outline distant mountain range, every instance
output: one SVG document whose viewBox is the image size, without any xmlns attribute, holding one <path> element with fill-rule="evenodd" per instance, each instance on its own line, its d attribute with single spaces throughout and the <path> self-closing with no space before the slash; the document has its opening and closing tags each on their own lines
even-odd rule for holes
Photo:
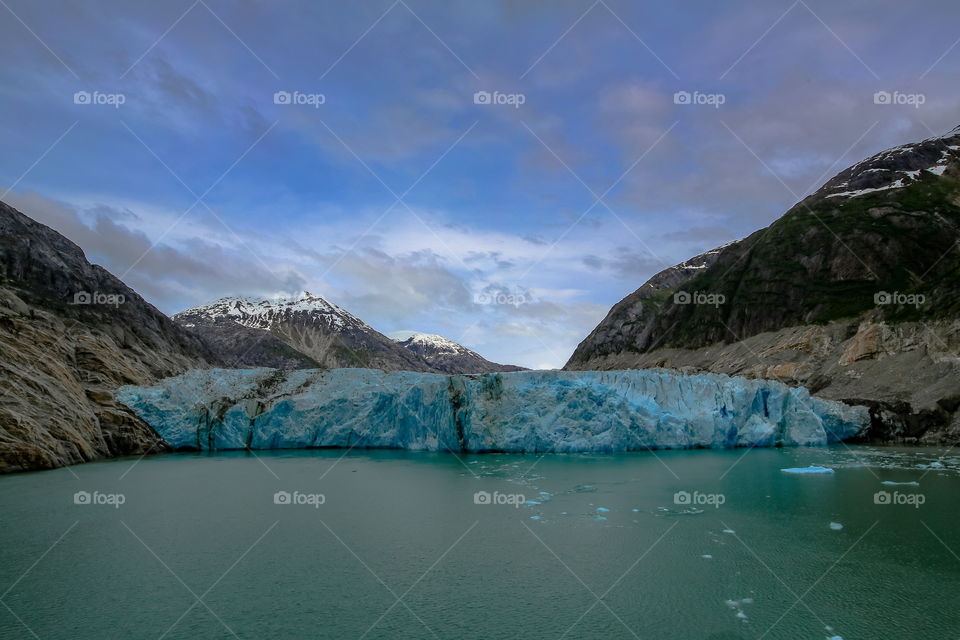
<svg viewBox="0 0 960 640">
<path fill-rule="evenodd" d="M 871 406 L 874 438 L 933 443 L 960 441 L 960 158 L 960 127 L 947 134 L 886 150 L 845 169 L 767 228 L 660 272 L 620 302 L 578 347 L 564 368 L 580 370 L 663 367 L 774 379 L 805 386 L 822 397 Z"/>
<path fill-rule="evenodd" d="M 395 371 L 403 370 L 455 374 L 523 370 L 519 367 L 493 363 L 465 347 L 440 336 L 418 333 L 402 341 L 396 341 L 380 333 L 349 312 L 317 295 L 305 291 L 294 298 L 270 298 L 228 297 L 175 314 L 172 319 L 180 326 L 198 335 L 233 367 L 268 367 L 284 369 L 361 367 Z"/>
</svg>

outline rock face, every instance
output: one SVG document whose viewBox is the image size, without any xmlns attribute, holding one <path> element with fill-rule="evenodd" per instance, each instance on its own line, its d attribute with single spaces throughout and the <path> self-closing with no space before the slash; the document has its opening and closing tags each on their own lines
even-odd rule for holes
<svg viewBox="0 0 960 640">
<path fill-rule="evenodd" d="M 349 312 L 319 296 L 304 291 L 297 297 L 268 299 L 244 297 L 229 297 L 173 315 L 173 320 L 184 328 L 201 336 L 214 348 L 224 361 L 235 367 L 263 367 L 287 369 L 323 368 L 374 368 L 390 371 L 458 373 L 509 371 L 521 368 L 490 362 L 463 346 L 438 336 L 418 334 L 403 342 L 397 342 L 380 333 Z"/>
<path fill-rule="evenodd" d="M 150 384 L 155 380 L 219 362 L 197 337 L 181 329 L 106 270 L 88 262 L 80 248 L 51 229 L 0 202 L 0 472 L 50 468 L 111 456 L 139 454 L 166 447 L 151 429 L 125 407 L 114 402 L 113 391 L 123 384 Z"/>
<path fill-rule="evenodd" d="M 649 448 L 818 445 L 857 437 L 870 423 L 867 409 L 811 397 L 807 390 L 769 381 L 748 380 L 713 374 L 683 376 L 661 370 L 601 372 L 524 372 L 458 376 L 354 369 L 289 371 L 258 369 L 192 371 L 150 387 L 122 387 L 117 399 L 134 410 L 175 448 L 211 450 L 252 448 L 363 447 L 466 451 L 547 452 L 643 450 Z"/>
<path fill-rule="evenodd" d="M 454 374 L 522 371 L 524 368 L 512 365 L 501 365 L 487 360 L 475 352 L 457 343 L 435 334 L 415 333 L 403 340 L 397 340 L 398 344 L 414 353 L 430 365 L 431 369 L 436 372 Z"/>
<path fill-rule="evenodd" d="M 609 369 L 658 366 L 776 379 L 810 388 L 818 396 L 871 405 L 874 420 L 870 439 L 934 443 L 959 441 L 960 429 L 960 267 L 960 127 L 946 135 L 890 149 L 844 170 L 766 229 L 664 271 L 622 300 L 578 347 L 565 368 L 570 370 Z"/>
</svg>

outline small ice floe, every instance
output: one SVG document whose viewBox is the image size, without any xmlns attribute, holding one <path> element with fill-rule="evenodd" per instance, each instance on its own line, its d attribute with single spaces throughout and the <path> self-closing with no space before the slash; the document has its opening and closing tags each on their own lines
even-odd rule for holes
<svg viewBox="0 0 960 640">
<path fill-rule="evenodd" d="M 736 532 L 734 530 L 730 529 L 724 529 L 722 532 L 726 534 L 735 534 Z"/>
<path fill-rule="evenodd" d="M 535 516 L 530 516 L 530 519 L 538 521 L 541 520 L 541 516 L 539 515 L 533 515 Z"/>
<path fill-rule="evenodd" d="M 596 511 L 601 513 L 610 511 L 610 509 L 603 507 L 597 507 Z"/>
<path fill-rule="evenodd" d="M 748 618 L 743 609 L 743 605 L 752 604 L 754 602 L 752 598 L 745 598 L 738 600 L 726 600 L 725 603 L 729 608 L 736 611 L 736 618 L 743 620 L 747 620 Z"/>
<path fill-rule="evenodd" d="M 526 500 L 525 499 L 524 504 L 530 506 L 536 505 L 540 505 L 541 503 L 542 502 L 531 500 Z"/>
<path fill-rule="evenodd" d="M 632 512 L 636 512 L 635 513 L 640 511 L 639 509 L 635 508 L 634 509 L 633 507 Z"/>
<path fill-rule="evenodd" d="M 833 474 L 834 470 L 830 468 L 814 465 L 809 465 L 811 466 L 800 468 L 787 468 L 781 469 L 782 472 L 792 474 Z"/>
<path fill-rule="evenodd" d="M 831 531 L 832 530 L 838 531 L 843 529 L 843 525 L 841 523 L 835 522 L 830 522 L 829 526 L 830 526 Z"/>
<path fill-rule="evenodd" d="M 600 521 L 606 521 L 608 517 L 600 516 L 599 515 L 595 517 L 595 520 Z"/>
<path fill-rule="evenodd" d="M 880 484 L 891 486 L 919 486 L 919 482 L 913 481 L 900 482 L 894 481 L 884 481 Z"/>
<path fill-rule="evenodd" d="M 657 507 L 655 515 L 660 516 L 698 515 L 704 513 L 704 509 L 699 509 L 692 507 L 685 507 L 679 510 L 675 510 L 665 507 Z"/>
<path fill-rule="evenodd" d="M 929 468 L 944 468 L 944 464 L 938 461 L 934 461 L 929 464 Z"/>
<path fill-rule="evenodd" d="M 701 556 L 704 559 L 713 559 L 713 556 L 710 554 L 705 554 Z"/>
</svg>

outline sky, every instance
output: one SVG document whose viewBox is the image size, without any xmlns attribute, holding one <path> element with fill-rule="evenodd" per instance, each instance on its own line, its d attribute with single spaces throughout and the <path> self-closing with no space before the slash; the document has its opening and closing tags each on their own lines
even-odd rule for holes
<svg viewBox="0 0 960 640">
<path fill-rule="evenodd" d="M 340 305 L 383 333 L 415 330 L 444 335 L 495 361 L 537 368 L 560 367 L 612 306 L 661 269 L 766 226 L 841 169 L 887 147 L 944 133 L 960 123 L 960 4 L 951 1 L 633 2 L 615 0 L 489 1 L 370 0 L 364 2 L 228 0 L 118 1 L 1 0 L 0 10 L 0 133 L 0 199 L 76 241 L 87 253 L 168 315 L 230 294 L 273 296 L 308 290 Z"/>
</svg>

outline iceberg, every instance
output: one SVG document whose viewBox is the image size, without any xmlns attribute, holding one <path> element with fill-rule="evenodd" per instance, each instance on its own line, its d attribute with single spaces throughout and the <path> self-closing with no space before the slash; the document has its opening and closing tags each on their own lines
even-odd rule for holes
<svg viewBox="0 0 960 640">
<path fill-rule="evenodd" d="M 782 472 L 790 474 L 834 474 L 834 469 L 815 465 L 811 465 L 803 468 L 787 468 L 781 469 Z"/>
<path fill-rule="evenodd" d="M 528 371 L 492 374 L 454 375 L 362 369 L 282 370 L 259 368 L 193 370 L 148 387 L 124 386 L 116 396 L 176 449 L 213 450 L 337 447 L 383 448 L 467 452 L 615 452 L 665 448 L 781 446 L 818 446 L 860 435 L 869 425 L 868 409 L 813 397 L 807 390 L 772 381 L 747 379 L 716 374 L 684 375 L 663 370 L 595 371 Z"/>
</svg>

